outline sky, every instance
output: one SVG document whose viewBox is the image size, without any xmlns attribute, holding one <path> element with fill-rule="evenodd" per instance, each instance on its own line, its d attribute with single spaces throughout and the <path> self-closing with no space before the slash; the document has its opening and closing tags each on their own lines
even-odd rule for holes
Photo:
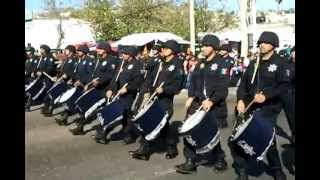
<svg viewBox="0 0 320 180">
<path fill-rule="evenodd" d="M 44 5 L 42 0 L 25 0 L 25 8 L 27 11 L 31 11 L 38 12 L 42 10 Z M 270 9 L 277 10 L 277 4 L 275 0 L 256 0 L 257 11 L 258 10 L 268 10 Z M 223 0 L 225 5 L 224 9 L 228 10 L 229 11 L 238 11 L 239 9 L 238 0 Z M 68 6 L 79 7 L 83 6 L 85 0 L 60 0 L 63 4 L 64 6 Z M 295 0 L 283 0 L 282 5 L 282 9 L 287 10 L 285 9 L 295 8 Z M 220 9 L 224 6 L 221 5 L 218 0 L 208 0 L 209 5 L 209 9 Z M 177 2 L 183 2 L 187 0 L 185 0 L 177 0 Z"/>
</svg>

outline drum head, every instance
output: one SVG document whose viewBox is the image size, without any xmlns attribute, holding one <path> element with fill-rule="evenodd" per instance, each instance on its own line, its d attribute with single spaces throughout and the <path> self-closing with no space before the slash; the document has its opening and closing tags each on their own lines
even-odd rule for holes
<svg viewBox="0 0 320 180">
<path fill-rule="evenodd" d="M 237 139 L 244 131 L 248 126 L 252 120 L 253 119 L 253 115 L 249 115 L 248 119 L 243 123 L 238 125 L 239 126 L 235 127 L 234 132 L 236 133 L 232 134 L 231 139 L 233 141 Z"/>
<path fill-rule="evenodd" d="M 26 86 L 25 91 L 31 90 L 30 89 L 31 87 L 36 84 L 39 79 L 38 77 L 37 79 L 33 80 L 30 84 Z"/>
<path fill-rule="evenodd" d="M 147 112 L 153 104 L 154 104 L 155 100 L 152 100 L 151 102 L 143 106 L 143 108 L 139 111 L 138 112 L 134 117 L 132 120 L 134 122 Z"/>
<path fill-rule="evenodd" d="M 59 98 L 59 103 L 63 103 L 67 101 L 68 99 L 72 97 L 72 95 L 76 92 L 77 88 L 78 87 L 74 87 L 68 90 L 63 94 L 62 95 L 60 99 Z"/>
<path fill-rule="evenodd" d="M 187 119 L 179 130 L 179 133 L 185 133 L 192 129 L 194 127 L 201 122 L 203 118 L 206 114 L 207 113 L 203 110 L 199 110 L 201 111 L 198 111 L 193 114 Z"/>
</svg>

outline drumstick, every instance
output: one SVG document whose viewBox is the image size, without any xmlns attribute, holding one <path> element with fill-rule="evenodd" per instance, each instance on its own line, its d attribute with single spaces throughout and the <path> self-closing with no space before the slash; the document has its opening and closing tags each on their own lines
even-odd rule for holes
<svg viewBox="0 0 320 180">
<path fill-rule="evenodd" d="M 251 84 L 253 84 L 256 74 L 259 64 L 260 58 L 260 53 L 258 49 L 258 54 L 257 61 L 255 65 L 254 73 L 252 77 Z"/>
<path fill-rule="evenodd" d="M 50 76 L 50 75 L 45 72 L 43 72 L 44 75 L 48 77 L 51 81 L 56 82 L 56 80 L 54 80 L 54 78 Z"/>
<path fill-rule="evenodd" d="M 160 71 L 162 71 L 162 63 L 161 61 L 156 75 L 156 76 L 152 86 L 154 87 L 157 81 Z"/>
<path fill-rule="evenodd" d="M 124 62 L 124 61 L 123 59 L 118 73 L 115 81 L 117 82 L 120 74 L 122 70 Z"/>
<path fill-rule="evenodd" d="M 150 104 L 148 103 L 152 100 L 151 99 L 155 98 L 153 97 L 157 94 L 156 90 L 150 97 L 147 102 L 146 104 Z M 163 82 L 156 88 L 162 88 L 162 87 L 164 84 L 164 82 Z"/>
<path fill-rule="evenodd" d="M 115 95 L 113 99 L 112 97 L 112 103 L 117 97 L 118 99 L 119 94 L 120 96 L 120 90 L 123 88 L 127 88 L 125 87 L 129 84 L 127 82 L 118 92 L 116 95 L 116 97 Z"/>
</svg>

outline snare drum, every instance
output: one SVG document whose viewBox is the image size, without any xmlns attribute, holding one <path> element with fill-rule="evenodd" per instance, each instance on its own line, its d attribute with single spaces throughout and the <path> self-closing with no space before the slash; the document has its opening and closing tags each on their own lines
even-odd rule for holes
<svg viewBox="0 0 320 180">
<path fill-rule="evenodd" d="M 167 119 L 169 115 L 161 108 L 157 99 L 156 99 L 154 100 L 153 100 L 149 103 L 143 106 L 144 107 L 140 110 L 138 112 L 134 117 L 132 120 L 137 128 L 142 132 L 145 137 L 146 140 L 150 141 L 155 139 L 159 134 L 161 130 L 165 125 L 167 123 Z"/>
<path fill-rule="evenodd" d="M 105 102 L 105 99 L 99 91 L 94 88 L 91 89 L 81 95 L 75 102 L 76 107 L 80 113 L 87 115 L 84 117 L 86 118 L 95 110 Z"/>
<path fill-rule="evenodd" d="M 240 146 L 243 151 L 251 157 L 259 160 L 263 160 L 264 155 L 265 155 L 272 143 L 275 135 L 275 130 L 272 124 L 270 119 L 268 119 L 260 114 L 258 111 L 254 112 L 244 119 L 245 121 L 240 123 L 234 128 L 231 136 L 230 137 L 230 141 Z"/>
<path fill-rule="evenodd" d="M 39 98 L 39 97 L 43 97 L 41 95 L 45 92 L 46 86 L 46 84 L 44 80 L 39 78 L 37 78 L 31 82 L 25 89 L 25 93 L 26 92 L 28 96 L 31 96 L 32 100 L 35 100 Z"/>
<path fill-rule="evenodd" d="M 58 103 L 64 103 L 68 101 L 68 100 L 73 98 L 74 99 L 76 100 L 79 96 L 77 96 L 81 90 L 79 88 L 75 87 L 72 88 L 63 93 L 59 99 L 58 98 Z"/>
<path fill-rule="evenodd" d="M 55 83 L 47 92 L 49 97 L 51 100 L 55 100 L 57 98 L 65 92 L 67 91 L 68 87 L 68 85 L 63 81 L 62 81 Z"/>
<path fill-rule="evenodd" d="M 184 136 L 187 142 L 191 145 L 195 147 L 196 151 L 197 154 L 201 154 L 206 153 L 212 150 L 219 142 L 219 138 L 220 132 L 216 124 L 212 118 L 211 114 L 212 112 L 207 113 L 203 110 L 197 110 L 195 113 L 188 117 L 181 127 L 179 129 L 179 133 Z"/>
<path fill-rule="evenodd" d="M 105 129 L 110 126 L 116 122 L 120 121 L 123 117 L 124 109 L 124 107 L 118 99 L 103 107 L 97 114 L 97 116 L 101 124 Z"/>
</svg>

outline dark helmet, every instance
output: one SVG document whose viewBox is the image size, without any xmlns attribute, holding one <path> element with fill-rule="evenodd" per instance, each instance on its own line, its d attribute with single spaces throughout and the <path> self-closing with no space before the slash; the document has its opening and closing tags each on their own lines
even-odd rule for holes
<svg viewBox="0 0 320 180">
<path fill-rule="evenodd" d="M 220 48 L 220 50 L 224 50 L 228 52 L 231 52 L 232 50 L 232 48 L 230 44 L 223 44 Z"/>
<path fill-rule="evenodd" d="M 31 52 L 31 54 L 34 54 L 35 50 L 32 46 L 27 46 L 29 47 L 26 47 L 25 51 L 27 52 Z"/>
<path fill-rule="evenodd" d="M 40 49 L 44 49 L 46 53 L 46 54 L 50 53 L 50 49 L 51 50 L 49 46 L 44 44 L 40 46 Z"/>
<path fill-rule="evenodd" d="M 120 51 L 122 53 L 127 54 L 133 57 L 135 57 L 137 54 L 137 49 L 135 47 L 131 46 L 123 46 Z"/>
<path fill-rule="evenodd" d="M 267 43 L 271 44 L 275 47 L 279 47 L 279 39 L 277 34 L 273 32 L 265 31 L 260 35 L 258 42 L 257 43 L 258 47 L 261 43 Z"/>
<path fill-rule="evenodd" d="M 218 37 L 214 35 L 207 35 L 203 37 L 202 41 L 202 45 L 205 46 L 210 46 L 214 48 L 216 50 L 218 50 L 220 45 L 220 41 Z"/>
<path fill-rule="evenodd" d="M 83 44 L 85 45 L 80 45 L 77 50 L 78 51 L 80 51 L 84 53 L 84 54 L 88 54 L 89 53 L 89 49 L 87 45 Z"/>
<path fill-rule="evenodd" d="M 69 45 L 64 49 L 68 49 L 70 52 L 75 53 L 76 53 L 76 50 L 75 46 L 71 45 Z"/>
<path fill-rule="evenodd" d="M 98 42 L 96 46 L 96 49 L 103 49 L 107 51 L 108 52 L 112 51 L 111 50 L 111 46 L 109 45 L 110 44 L 104 41 L 100 41 L 102 42 Z"/>
<path fill-rule="evenodd" d="M 180 48 L 179 43 L 178 45 L 177 41 L 173 40 L 169 40 L 165 42 L 162 46 L 164 48 L 168 48 L 170 49 L 177 54 L 181 51 Z"/>
</svg>

